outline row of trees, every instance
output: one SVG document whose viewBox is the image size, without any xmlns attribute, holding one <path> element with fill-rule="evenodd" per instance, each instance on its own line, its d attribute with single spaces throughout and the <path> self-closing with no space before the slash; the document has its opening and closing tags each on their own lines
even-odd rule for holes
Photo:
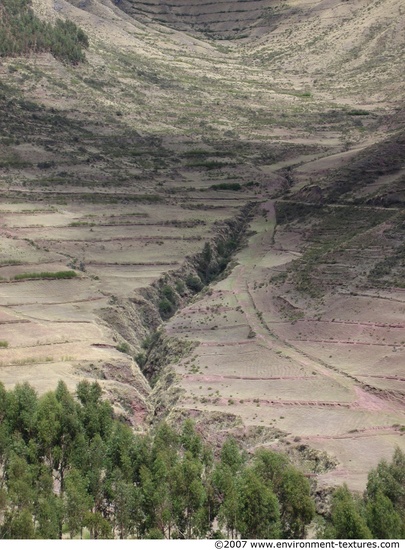
<svg viewBox="0 0 405 550">
<path fill-rule="evenodd" d="M 308 480 L 283 455 L 260 449 L 252 457 L 241 451 L 235 440 L 229 439 L 216 451 L 202 439 L 189 419 L 177 431 L 163 423 L 148 435 L 136 434 L 128 425 L 114 418 L 111 405 L 102 398 L 102 390 L 98 384 L 84 381 L 77 386 L 76 396 L 71 394 L 61 381 L 55 391 L 39 397 L 29 384 L 18 385 L 9 392 L 0 383 L 0 538 L 33 538 L 54 539 L 63 537 L 122 538 L 305 538 L 308 524 L 314 519 L 315 509 Z M 383 462 L 370 475 L 364 499 L 354 498 L 346 487 L 338 489 L 333 499 L 331 515 L 320 535 L 324 537 L 349 538 L 398 538 L 405 535 L 405 456 L 398 450 L 391 464 Z"/>
<path fill-rule="evenodd" d="M 49 52 L 62 61 L 76 64 L 85 60 L 84 50 L 89 44 L 87 36 L 76 24 L 70 21 L 57 20 L 55 25 L 45 22 L 36 17 L 31 8 L 31 0 L 2 0 L 0 7 L 0 57 L 11 56 L 28 55 L 32 53 Z"/>
<path fill-rule="evenodd" d="M 98 383 L 80 382 L 74 397 L 61 381 L 55 390 L 39 398 L 28 384 L 18 385 L 11 391 L 0 388 L 0 538 L 40 538 L 81 537 L 85 534 L 95 538 L 167 538 L 248 537 L 253 538 L 302 537 L 315 512 L 308 480 L 281 455 L 261 450 L 250 461 L 233 439 L 227 439 L 215 458 L 212 446 L 206 444 L 188 419 L 177 432 L 166 424 L 160 425 L 152 435 L 136 435 L 130 427 L 114 418 L 111 405 L 101 398 L 102 391 Z M 213 525 L 220 527 L 216 533 Z"/>
</svg>

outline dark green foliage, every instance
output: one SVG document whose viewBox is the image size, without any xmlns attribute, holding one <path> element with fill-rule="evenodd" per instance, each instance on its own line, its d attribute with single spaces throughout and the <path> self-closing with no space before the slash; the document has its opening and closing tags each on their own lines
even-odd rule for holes
<svg viewBox="0 0 405 550">
<path fill-rule="evenodd" d="M 56 24 L 52 25 L 41 20 L 34 14 L 31 8 L 31 0 L 2 0 L 0 7 L 0 57 L 25 55 L 42 52 L 49 52 L 62 61 L 74 64 L 85 61 L 83 50 L 89 46 L 88 37 L 74 22 L 57 20 Z"/>
<path fill-rule="evenodd" d="M 231 537 L 271 538 L 281 535 L 282 521 L 280 515 L 285 508 L 273 486 L 274 474 L 267 475 L 267 464 L 286 465 L 295 490 L 300 491 L 300 475 L 285 460 L 277 461 L 275 453 L 258 455 L 253 467 L 248 465 L 248 455 L 241 452 L 235 440 L 229 438 L 223 445 L 218 459 L 214 458 L 212 448 L 205 443 L 192 421 L 187 419 L 178 430 L 164 424 L 157 426 L 152 436 L 135 434 L 129 426 L 114 419 L 111 405 L 102 398 L 102 389 L 98 384 L 85 381 L 78 384 L 75 398 L 61 381 L 56 389 L 39 398 L 28 384 L 20 385 L 8 393 L 0 383 L 0 538 L 36 538 L 53 539 L 62 538 L 62 532 L 72 538 L 190 538 L 211 538 L 221 536 L 213 527 L 216 521 Z M 297 521 L 309 522 L 310 518 L 304 519 L 297 508 Z"/>
<path fill-rule="evenodd" d="M 162 318 L 162 319 L 166 319 L 170 317 L 175 311 L 177 307 L 177 299 L 176 294 L 173 288 L 170 285 L 166 284 L 160 289 L 160 296 L 161 298 L 158 304 L 159 312 Z"/>
<path fill-rule="evenodd" d="M 405 455 L 398 447 L 395 452 L 391 464 L 383 460 L 379 463 L 376 469 L 371 471 L 368 477 L 368 483 L 364 498 L 366 505 L 367 523 L 376 538 L 405 538 Z"/>
<path fill-rule="evenodd" d="M 395 511 L 394 505 L 388 497 L 384 495 L 382 491 L 378 490 L 368 502 L 366 509 L 366 518 L 367 524 L 372 531 L 375 537 L 379 539 L 396 539 L 403 538 L 404 530 L 404 523 L 399 513 Z"/>
<path fill-rule="evenodd" d="M 215 190 L 224 190 L 235 191 L 239 191 L 243 188 L 242 187 L 239 183 L 223 183 L 210 185 L 210 189 Z"/>
<path fill-rule="evenodd" d="M 40 272 L 24 273 L 18 274 L 14 276 L 14 280 L 37 279 L 71 279 L 77 277 L 77 272 L 70 270 L 69 271 L 49 272 Z"/>
<path fill-rule="evenodd" d="M 258 475 L 267 485 L 273 489 L 278 498 L 280 506 L 280 521 L 281 533 L 283 538 L 305 538 L 306 527 L 312 520 L 315 514 L 315 508 L 314 503 L 310 494 L 310 486 L 308 481 L 303 474 L 291 466 L 283 455 L 265 450 L 259 450 L 256 454 L 254 465 L 254 470 Z"/>
<path fill-rule="evenodd" d="M 177 293 L 181 296 L 185 295 L 186 287 L 183 281 L 179 280 L 178 282 L 177 280 L 175 285 Z"/>
<path fill-rule="evenodd" d="M 282 473 L 281 485 L 277 495 L 280 501 L 282 534 L 282 538 L 305 538 L 306 527 L 312 520 L 315 514 L 315 506 L 310 494 L 310 486 L 308 481 L 301 472 L 289 467 Z"/>
<path fill-rule="evenodd" d="M 159 302 L 158 306 L 160 315 L 161 315 L 162 319 L 166 319 L 170 317 L 171 315 L 175 310 L 174 305 L 166 298 L 162 298 Z"/>
<path fill-rule="evenodd" d="M 365 110 L 359 109 L 353 109 L 349 111 L 348 110 L 348 115 L 353 116 L 366 116 L 370 115 L 370 112 Z"/>
<path fill-rule="evenodd" d="M 405 454 L 397 448 L 390 464 L 383 459 L 375 469 L 369 473 L 367 487 L 362 499 L 354 497 L 345 485 L 336 490 L 333 499 L 330 522 L 323 535 L 329 538 L 354 539 L 368 538 L 385 539 L 401 539 L 405 537 Z"/>
<path fill-rule="evenodd" d="M 194 276 L 190 274 L 190 275 L 187 276 L 186 280 L 186 284 L 189 289 L 195 292 L 199 292 L 203 287 L 203 284 L 201 280 L 198 276 Z"/>
<path fill-rule="evenodd" d="M 114 419 L 111 405 L 102 398 L 102 389 L 98 384 L 84 381 L 78 385 L 75 398 L 61 381 L 55 391 L 39 397 L 28 384 L 17 385 L 13 391 L 6 391 L 0 383 L 0 538 L 61 538 L 63 532 L 73 538 L 199 538 L 236 537 L 305 539 L 307 527 L 314 517 L 314 506 L 307 479 L 289 463 L 285 456 L 265 450 L 258 450 L 251 459 L 239 447 L 235 440 L 227 438 L 215 459 L 211 446 L 206 444 L 192 421 L 187 419 L 178 430 L 162 423 L 149 435 L 138 435 L 127 425 Z M 370 474 L 364 498 L 354 497 L 345 486 L 338 489 L 333 498 L 330 520 L 322 536 L 337 538 L 403 538 L 405 534 L 405 455 L 397 449 L 391 463 L 383 461 Z"/>
<path fill-rule="evenodd" d="M 239 510 L 238 530 L 240 531 L 242 538 L 264 539 L 273 538 L 279 538 L 281 533 L 280 516 L 279 504 L 276 496 L 270 487 L 267 486 L 256 474 L 253 469 L 247 469 L 243 474 L 240 483 Z"/>
<path fill-rule="evenodd" d="M 161 290 L 161 295 L 174 305 L 176 304 L 176 297 L 175 293 L 173 289 L 170 285 L 165 285 Z"/>
<path fill-rule="evenodd" d="M 338 539 L 368 539 L 372 538 L 372 534 L 367 525 L 363 512 L 361 502 L 355 499 L 348 489 L 346 484 L 335 492 L 333 499 L 331 515 L 333 527 L 332 536 Z"/>
</svg>

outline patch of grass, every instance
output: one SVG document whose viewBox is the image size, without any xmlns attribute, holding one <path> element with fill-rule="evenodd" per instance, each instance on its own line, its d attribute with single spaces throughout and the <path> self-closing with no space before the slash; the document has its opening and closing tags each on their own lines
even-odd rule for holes
<svg viewBox="0 0 405 550">
<path fill-rule="evenodd" d="M 48 272 L 26 273 L 17 274 L 12 278 L 15 280 L 40 279 L 71 279 L 77 277 L 76 272 L 69 270 L 70 271 Z"/>
<path fill-rule="evenodd" d="M 8 348 L 9 343 L 7 342 L 9 341 L 1 340 L 0 341 L 0 348 Z"/>
</svg>

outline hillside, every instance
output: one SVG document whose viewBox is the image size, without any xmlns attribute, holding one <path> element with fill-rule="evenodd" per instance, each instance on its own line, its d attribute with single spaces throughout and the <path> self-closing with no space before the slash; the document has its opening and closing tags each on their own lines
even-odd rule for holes
<svg viewBox="0 0 405 550">
<path fill-rule="evenodd" d="M 55 388 L 60 378 L 72 389 L 82 377 L 98 380 L 117 411 L 140 431 L 159 419 L 177 420 L 191 416 L 218 446 L 232 432 L 251 453 L 260 445 L 285 452 L 324 488 L 346 481 L 352 489 L 363 490 L 367 473 L 382 458 L 390 459 L 396 445 L 405 450 L 404 307 L 404 35 L 405 12 L 399 0 L 253 2 L 173 3 L 94 0 L 32 0 L 33 12 L 43 21 L 56 26 L 58 17 L 75 22 L 90 39 L 85 63 L 64 63 L 49 51 L 0 58 L 0 206 L 2 222 L 0 229 L 0 379 L 8 389 L 25 380 L 41 393 Z"/>
</svg>

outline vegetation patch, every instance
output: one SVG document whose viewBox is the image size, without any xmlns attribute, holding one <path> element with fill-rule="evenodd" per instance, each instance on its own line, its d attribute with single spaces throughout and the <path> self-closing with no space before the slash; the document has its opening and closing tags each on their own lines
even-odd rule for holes
<svg viewBox="0 0 405 550">
<path fill-rule="evenodd" d="M 76 24 L 68 20 L 57 20 L 55 25 L 40 20 L 33 12 L 31 8 L 31 0 L 3 0 L 0 6 L 0 57 L 27 55 L 34 53 L 49 52 L 62 61 L 74 64 L 85 61 L 85 55 L 83 50 L 89 46 L 88 37 Z"/>
<path fill-rule="evenodd" d="M 23 273 L 15 275 L 13 279 L 17 281 L 31 279 L 71 279 L 77 277 L 77 272 L 70 270 L 69 271 L 49 272 L 43 272 Z"/>
<path fill-rule="evenodd" d="M 231 191 L 239 191 L 243 188 L 242 187 L 239 183 L 222 183 L 218 184 L 210 185 L 210 189 L 218 191 L 222 190 Z"/>
<path fill-rule="evenodd" d="M 42 539 L 83 538 L 85 534 L 93 539 L 134 538 L 186 539 L 215 538 L 303 539 L 315 514 L 315 504 L 308 479 L 281 454 L 260 448 L 251 456 L 241 450 L 237 442 L 229 437 L 216 449 L 201 437 L 192 421 L 187 419 L 175 429 L 165 423 L 159 424 L 149 435 L 135 434 L 129 426 L 114 417 L 112 405 L 103 398 L 100 384 L 83 381 L 78 384 L 75 394 L 70 393 L 63 382 L 58 383 L 56 390 L 39 397 L 31 386 L 25 383 L 8 392 L 0 382 L 1 453 L 0 458 L 0 494 L 1 498 L 0 535 L 2 539 Z M 331 510 L 318 534 L 323 538 L 354 539 L 401 539 L 405 534 L 403 486 L 405 471 L 405 456 L 398 448 L 391 463 L 383 461 L 369 475 L 366 491 L 362 499 L 353 496 L 345 486 L 337 489 L 333 496 Z"/>
</svg>

